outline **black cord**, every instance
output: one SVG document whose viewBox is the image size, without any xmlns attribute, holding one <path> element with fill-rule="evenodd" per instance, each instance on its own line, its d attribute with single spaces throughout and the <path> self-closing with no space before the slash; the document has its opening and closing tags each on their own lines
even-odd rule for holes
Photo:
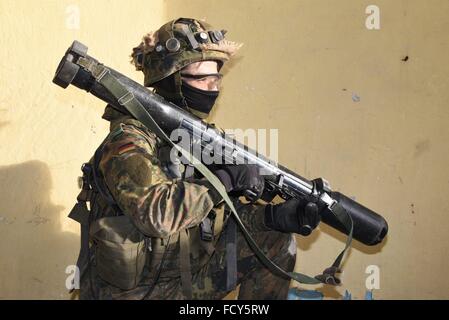
<svg viewBox="0 0 449 320">
<path fill-rule="evenodd" d="M 158 270 L 153 280 L 153 282 L 147 292 L 143 297 L 142 300 L 146 300 L 152 293 L 153 292 L 157 282 L 159 279 L 163 268 L 162 267 L 167 255 L 168 249 L 170 242 L 171 236 L 169 236 L 167 240 L 167 243 L 161 261 L 159 265 Z"/>
</svg>

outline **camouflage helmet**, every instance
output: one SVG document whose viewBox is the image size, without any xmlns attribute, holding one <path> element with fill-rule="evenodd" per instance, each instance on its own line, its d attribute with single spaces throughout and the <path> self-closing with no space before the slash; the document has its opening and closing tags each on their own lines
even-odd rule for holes
<svg viewBox="0 0 449 320">
<path fill-rule="evenodd" d="M 136 69 L 144 72 L 144 85 L 148 87 L 161 80 L 179 71 L 183 68 L 191 63 L 208 60 L 214 60 L 219 62 L 219 68 L 243 45 L 241 44 L 223 39 L 227 30 L 216 30 L 206 22 L 189 18 L 178 18 L 165 24 L 156 31 L 148 33 L 144 36 L 140 45 L 134 48 L 131 57 Z"/>
</svg>

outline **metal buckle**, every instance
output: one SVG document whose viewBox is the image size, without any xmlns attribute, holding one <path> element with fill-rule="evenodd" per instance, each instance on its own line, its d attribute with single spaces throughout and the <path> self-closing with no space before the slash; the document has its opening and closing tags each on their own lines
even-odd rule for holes
<svg viewBox="0 0 449 320">
<path fill-rule="evenodd" d="M 134 98 L 134 94 L 131 92 L 127 92 L 127 93 L 118 99 L 119 104 L 123 106 L 129 102 Z"/>
</svg>

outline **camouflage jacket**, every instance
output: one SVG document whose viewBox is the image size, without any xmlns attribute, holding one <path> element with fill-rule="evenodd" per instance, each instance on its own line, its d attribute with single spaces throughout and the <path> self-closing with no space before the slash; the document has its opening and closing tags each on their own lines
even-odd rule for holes
<svg viewBox="0 0 449 320">
<path fill-rule="evenodd" d="M 196 271 L 206 262 L 213 249 L 211 245 L 201 241 L 198 226 L 208 215 L 219 216 L 223 219 L 224 211 L 224 204 L 221 198 L 206 179 L 183 179 L 171 177 L 166 167 L 166 150 L 162 156 L 161 151 L 168 146 L 158 138 L 141 123 L 130 116 L 122 113 L 108 105 L 102 118 L 110 121 L 110 133 L 106 139 L 100 159 L 99 170 L 110 193 L 124 214 L 130 216 L 134 224 L 143 235 L 162 241 L 153 241 L 151 251 L 151 257 L 148 271 L 151 275 L 156 269 L 164 250 L 164 239 L 173 235 L 168 248 L 168 256 L 164 265 L 165 275 L 179 276 L 179 247 L 176 242 L 177 233 L 182 230 L 194 228 L 190 233 L 190 237 L 192 261 L 192 272 Z M 98 195 L 93 202 L 93 212 L 100 213 L 96 218 L 112 216 L 117 214 L 102 196 Z M 217 240 L 219 235 L 218 225 L 223 226 L 223 221 L 214 224 Z"/>
<path fill-rule="evenodd" d="M 142 285 L 150 283 L 154 278 L 163 255 L 165 255 L 162 278 L 178 278 L 180 273 L 179 256 L 179 246 L 176 238 L 171 240 L 167 250 L 165 244 L 169 236 L 176 236 L 179 231 L 190 228 L 190 242 L 191 270 L 193 275 L 208 262 L 215 251 L 214 247 L 220 237 L 222 228 L 226 223 L 225 207 L 223 200 L 206 179 L 190 179 L 173 178 L 167 170 L 160 151 L 167 146 L 140 122 L 108 105 L 102 118 L 110 121 L 110 133 L 107 137 L 102 150 L 98 167 L 104 183 L 123 214 L 129 216 L 137 229 L 151 240 L 151 251 L 149 260 L 144 270 Z M 243 214 L 241 218 L 251 231 L 266 230 L 262 223 L 263 215 L 257 210 L 262 210 L 262 206 L 244 205 L 241 210 L 250 214 Z M 94 213 L 95 219 L 117 215 L 117 211 L 98 193 L 91 201 L 91 212 Z M 201 240 L 199 226 L 201 222 L 209 216 L 215 217 L 212 229 L 214 230 L 214 240 L 209 243 Z M 138 287 L 134 290 L 126 291 L 110 286 L 96 276 L 95 282 L 101 287 L 107 286 L 107 290 L 113 297 L 134 296 L 143 289 Z M 247 248 L 245 255 L 253 254 Z M 91 267 L 95 269 L 95 264 Z"/>
<path fill-rule="evenodd" d="M 165 238 L 181 230 L 196 226 L 205 218 L 215 205 L 221 202 L 221 198 L 206 179 L 193 179 L 185 180 L 178 178 L 172 178 L 161 158 L 161 149 L 167 146 L 141 123 L 127 115 L 122 114 L 108 105 L 103 117 L 111 122 L 111 132 L 103 149 L 99 169 L 110 192 L 123 211 L 131 216 L 138 229 L 148 237 Z"/>
</svg>

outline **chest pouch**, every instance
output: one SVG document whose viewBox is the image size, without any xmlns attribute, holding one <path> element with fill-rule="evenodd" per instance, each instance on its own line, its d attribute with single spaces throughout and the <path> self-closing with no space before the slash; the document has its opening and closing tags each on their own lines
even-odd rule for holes
<svg viewBox="0 0 449 320">
<path fill-rule="evenodd" d="M 144 266 L 146 262 L 148 251 L 146 244 L 145 238 L 133 224 L 129 217 L 125 216 L 108 217 L 102 218 L 92 223 L 90 229 L 91 238 L 95 244 L 95 249 L 96 265 L 99 276 L 104 280 L 112 285 L 122 289 L 127 290 L 135 288 L 142 278 Z"/>
</svg>

